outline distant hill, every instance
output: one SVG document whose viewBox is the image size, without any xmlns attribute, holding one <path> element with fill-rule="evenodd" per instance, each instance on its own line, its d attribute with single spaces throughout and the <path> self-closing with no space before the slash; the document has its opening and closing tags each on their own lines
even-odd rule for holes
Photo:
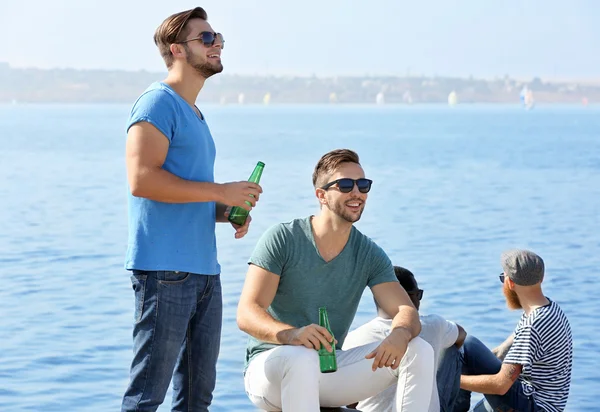
<svg viewBox="0 0 600 412">
<path fill-rule="evenodd" d="M 447 103 L 450 92 L 455 91 L 459 103 L 519 103 L 520 93 L 524 86 L 531 90 L 536 103 L 588 103 L 600 102 L 600 85 L 580 82 L 545 82 L 537 77 L 527 82 L 506 77 L 489 80 L 472 78 L 373 76 L 365 77 L 333 77 L 247 76 L 220 74 L 208 80 L 197 101 L 227 104 L 300 103 L 392 103 Z M 46 70 L 13 68 L 7 63 L 0 63 L 0 102 L 110 103 L 132 103 L 136 98 L 151 82 L 164 79 L 166 72 L 57 69 Z"/>
</svg>

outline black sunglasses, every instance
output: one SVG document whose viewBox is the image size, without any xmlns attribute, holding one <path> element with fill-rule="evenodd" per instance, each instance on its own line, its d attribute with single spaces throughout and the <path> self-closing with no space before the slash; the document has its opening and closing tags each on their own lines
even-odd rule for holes
<svg viewBox="0 0 600 412">
<path fill-rule="evenodd" d="M 423 295 L 424 291 L 421 289 L 415 289 L 417 290 L 409 291 L 407 293 L 408 295 L 412 295 L 416 297 L 419 301 L 422 300 Z"/>
<path fill-rule="evenodd" d="M 199 36 L 194 38 L 185 40 L 178 42 L 180 44 L 186 43 L 192 41 L 199 40 L 207 47 L 212 47 L 218 39 L 221 44 L 221 49 L 225 48 L 224 47 L 224 39 L 222 34 L 218 33 L 205 31 L 200 33 Z"/>
<path fill-rule="evenodd" d="M 504 283 L 505 279 L 505 277 L 504 273 L 503 273 L 499 275 L 500 282 L 503 283 Z"/>
<path fill-rule="evenodd" d="M 348 193 L 352 191 L 355 183 L 361 193 L 367 193 L 371 190 L 372 180 L 364 178 L 355 179 L 347 178 L 341 178 L 328 183 L 320 188 L 326 190 L 336 184 L 340 192 L 344 193 Z"/>
</svg>

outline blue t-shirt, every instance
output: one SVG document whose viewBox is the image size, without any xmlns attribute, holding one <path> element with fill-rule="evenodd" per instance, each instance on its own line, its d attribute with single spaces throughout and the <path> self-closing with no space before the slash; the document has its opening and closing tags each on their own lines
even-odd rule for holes
<svg viewBox="0 0 600 412">
<path fill-rule="evenodd" d="M 216 202 L 172 203 L 165 203 L 134 196 L 128 190 L 128 221 L 129 233 L 125 267 L 129 270 L 170 270 L 212 275 L 221 273 L 217 258 L 215 228 Z M 127 130 L 137 122 L 147 122 L 156 127 L 169 141 L 169 146 L 163 169 L 183 179 L 193 181 L 214 182 L 214 164 L 216 152 L 214 141 L 206 123 L 188 103 L 166 84 L 157 82 L 152 84 L 136 101 L 131 111 L 127 125 Z"/>
</svg>

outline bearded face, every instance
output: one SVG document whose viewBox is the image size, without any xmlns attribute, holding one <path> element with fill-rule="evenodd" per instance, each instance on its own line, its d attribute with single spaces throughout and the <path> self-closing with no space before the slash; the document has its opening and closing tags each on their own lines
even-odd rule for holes
<svg viewBox="0 0 600 412">
<path fill-rule="evenodd" d="M 332 211 L 333 213 L 349 223 L 357 222 L 361 217 L 364 210 L 364 206 L 365 204 L 364 199 L 358 196 L 353 196 L 352 193 L 345 196 L 329 195 L 326 207 Z"/>
<path fill-rule="evenodd" d="M 210 77 L 215 74 L 219 73 L 223 71 L 223 65 L 219 56 L 217 55 L 208 57 L 204 59 L 200 56 L 194 54 L 186 44 L 183 45 L 186 51 L 186 62 L 199 74 L 206 79 Z"/>
<path fill-rule="evenodd" d="M 504 283 L 503 288 L 503 292 L 506 299 L 506 302 L 509 309 L 514 310 L 518 309 L 522 309 L 522 306 L 518 297 L 515 291 L 510 289 L 508 282 L 508 280 L 507 279 Z"/>
</svg>

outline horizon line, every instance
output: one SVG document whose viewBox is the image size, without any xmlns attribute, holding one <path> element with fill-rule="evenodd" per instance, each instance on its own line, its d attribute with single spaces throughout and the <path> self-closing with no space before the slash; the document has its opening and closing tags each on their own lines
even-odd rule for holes
<svg viewBox="0 0 600 412">
<path fill-rule="evenodd" d="M 349 78 L 364 77 L 420 78 L 470 79 L 477 80 L 497 80 L 506 78 L 523 82 L 531 81 L 537 78 L 542 81 L 555 83 L 560 82 L 583 82 L 600 83 L 600 77 L 570 76 L 546 76 L 530 75 L 531 76 L 518 75 L 514 76 L 510 74 L 487 76 L 479 76 L 474 74 L 464 75 L 427 74 L 414 72 L 401 74 L 402 73 L 357 73 L 351 74 L 347 73 L 341 74 L 323 74 L 313 73 L 309 74 L 291 73 L 254 73 L 232 72 L 220 73 L 227 76 L 252 77 L 284 77 L 307 78 L 328 78 L 345 77 Z M 167 74 L 167 68 L 163 71 L 151 70 L 143 68 L 135 69 L 113 68 L 87 68 L 65 67 L 14 66 L 10 62 L 4 61 L 0 61 L 0 67 L 4 65 L 10 69 L 23 70 L 31 70 L 50 71 L 54 70 L 61 71 L 71 70 L 76 71 L 118 72 L 131 73 L 144 73 Z"/>
</svg>

